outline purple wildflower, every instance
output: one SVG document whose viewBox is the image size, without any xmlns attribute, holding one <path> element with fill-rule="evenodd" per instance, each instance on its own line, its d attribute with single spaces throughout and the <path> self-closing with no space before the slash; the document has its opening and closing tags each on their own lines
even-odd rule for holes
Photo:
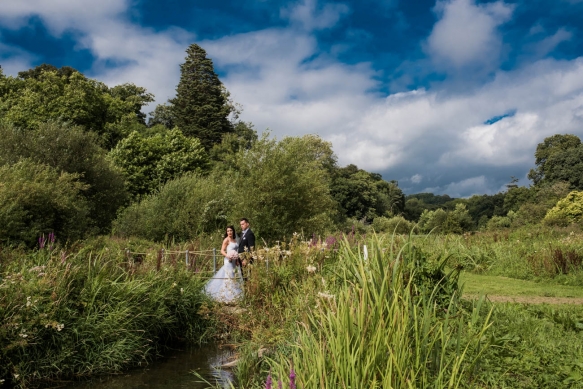
<svg viewBox="0 0 583 389">
<path fill-rule="evenodd" d="M 283 387 L 282 381 L 280 378 L 278 381 L 278 389 L 282 389 Z"/>
<path fill-rule="evenodd" d="M 39 248 L 42 249 L 45 247 L 47 240 L 43 234 L 42 236 L 38 238 Z"/>
<path fill-rule="evenodd" d="M 48 236 L 48 240 L 50 244 L 49 245 L 49 250 L 51 250 L 52 252 L 53 245 L 55 241 L 55 236 L 54 232 L 50 232 Z"/>
<path fill-rule="evenodd" d="M 292 365 L 289 377 L 290 379 L 290 389 L 296 389 L 296 387 L 295 380 L 296 376 L 295 372 L 293 368 L 293 363 Z"/>
<path fill-rule="evenodd" d="M 272 389 L 272 380 L 271 373 L 269 373 L 267 377 L 266 382 L 265 388 L 268 389 Z"/>
</svg>

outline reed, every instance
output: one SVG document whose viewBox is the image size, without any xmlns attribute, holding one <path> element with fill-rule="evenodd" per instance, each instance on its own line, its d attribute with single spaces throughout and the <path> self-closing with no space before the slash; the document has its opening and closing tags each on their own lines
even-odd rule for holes
<svg viewBox="0 0 583 389">
<path fill-rule="evenodd" d="M 484 317 L 479 314 L 482 302 L 478 301 L 469 314 L 462 314 L 457 287 L 457 272 L 444 273 L 446 258 L 439 261 L 430 269 L 421 251 L 409 241 L 398 245 L 392 236 L 390 243 L 374 237 L 367 240 L 368 259 L 365 259 L 361 251 L 353 249 L 347 241 L 342 243 L 336 273 L 341 281 L 334 293 L 321 293 L 317 307 L 310 310 L 308 323 L 299 323 L 292 346 L 283 353 L 276 354 L 269 362 L 273 381 L 286 377 L 293 365 L 297 383 L 304 388 L 456 388 L 471 378 L 471 373 L 487 345 L 483 341 L 485 333 L 490 326 L 490 312 Z M 451 291 L 447 300 L 442 298 L 447 291 Z"/>
<path fill-rule="evenodd" d="M 111 250 L 107 247 L 100 251 L 90 251 L 83 248 L 69 255 L 63 250 L 40 250 L 32 252 L 4 253 L 1 259 L 0 290 L 0 379 L 22 388 L 34 386 L 42 382 L 58 380 L 103 373 L 118 372 L 130 366 L 147 363 L 172 342 L 181 341 L 200 342 L 209 337 L 210 318 L 205 318 L 199 313 L 207 300 L 201 292 L 204 281 L 196 274 L 188 270 L 183 263 L 160 263 L 158 272 L 155 251 L 146 255 L 139 264 L 127 259 L 123 250 Z"/>
</svg>

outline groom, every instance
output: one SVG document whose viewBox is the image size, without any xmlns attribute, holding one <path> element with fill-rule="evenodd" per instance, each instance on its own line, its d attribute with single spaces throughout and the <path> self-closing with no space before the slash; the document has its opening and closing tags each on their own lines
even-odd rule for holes
<svg viewBox="0 0 583 389">
<path fill-rule="evenodd" d="M 255 245 L 255 236 L 253 232 L 250 228 L 250 224 L 247 218 L 242 218 L 240 221 L 241 231 L 242 229 L 242 234 L 238 249 L 238 253 L 241 254 L 246 252 L 250 253 L 254 249 Z M 245 266 L 249 263 L 253 262 L 251 255 L 248 255 L 243 258 L 242 265 Z"/>
</svg>

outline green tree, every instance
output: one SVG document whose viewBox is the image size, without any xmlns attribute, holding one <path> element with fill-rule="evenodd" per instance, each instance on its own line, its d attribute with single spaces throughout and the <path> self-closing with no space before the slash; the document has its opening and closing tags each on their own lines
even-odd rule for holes
<svg viewBox="0 0 583 389">
<path fill-rule="evenodd" d="M 73 173 L 85 187 L 82 193 L 88 201 L 89 216 L 93 222 L 93 226 L 98 228 L 101 232 L 107 231 L 119 208 L 126 204 L 128 198 L 122 173 L 106 159 L 106 151 L 100 147 L 97 135 L 91 132 L 84 131 L 79 127 L 50 122 L 39 124 L 37 128 L 33 130 L 20 129 L 8 124 L 0 124 L 0 164 L 14 164 L 23 158 L 27 158 L 37 163 L 50 166 L 61 172 Z"/>
<path fill-rule="evenodd" d="M 331 186 L 331 192 L 333 197 L 339 205 L 339 211 L 341 216 L 347 218 L 355 218 L 360 219 L 364 218 L 371 221 L 378 216 L 391 216 L 401 214 L 405 206 L 405 197 L 395 181 L 388 182 L 383 180 L 381 174 L 371 173 L 361 169 L 354 165 L 349 165 L 345 167 L 335 169 Z"/>
<path fill-rule="evenodd" d="M 235 112 L 234 106 L 230 102 L 228 93 L 215 72 L 212 60 L 207 57 L 205 50 L 196 44 L 188 46 L 185 63 L 181 64 L 181 77 L 176 89 L 177 93 L 175 98 L 170 100 L 172 107 L 174 123 L 185 135 L 199 138 L 204 147 L 208 150 L 214 145 L 221 142 L 223 134 L 233 132 L 233 126 L 229 119 L 229 115 Z"/>
<path fill-rule="evenodd" d="M 150 117 L 148 121 L 148 126 L 151 127 L 158 125 L 162 125 L 168 129 L 172 129 L 176 126 L 174 114 L 172 105 L 166 104 L 158 104 L 154 110 L 155 111 L 150 112 Z"/>
<path fill-rule="evenodd" d="M 235 154 L 240 150 L 249 150 L 258 139 L 258 133 L 253 129 L 253 123 L 237 122 L 234 127 L 234 132 L 223 134 L 221 143 L 213 145 L 212 149 L 209 152 L 211 159 L 216 162 L 222 162 L 230 166 L 234 165 Z"/>
<path fill-rule="evenodd" d="M 80 239 L 87 230 L 89 222 L 88 215 L 88 206 L 82 191 L 86 188 L 74 174 L 60 173 L 55 169 L 45 165 L 36 164 L 29 160 L 24 159 L 12 165 L 0 165 L 0 242 L 4 244 L 18 244 L 23 243 L 29 246 L 34 246 L 39 236 L 53 232 L 63 241 Z"/>
<path fill-rule="evenodd" d="M 123 140 L 111 151 L 109 155 L 114 164 L 122 170 L 126 178 L 127 188 L 130 194 L 135 197 L 150 193 L 169 180 L 173 179 L 187 172 L 202 172 L 208 168 L 208 157 L 198 139 L 185 137 L 177 128 L 169 131 L 162 127 L 159 132 L 152 136 L 145 135 L 136 131 Z"/>
<path fill-rule="evenodd" d="M 566 225 L 583 220 L 583 191 L 572 191 L 564 198 L 558 201 L 554 207 L 548 211 L 543 221 L 548 224 Z"/>
<path fill-rule="evenodd" d="M 313 135 L 308 135 L 301 137 L 288 137 L 278 142 L 265 134 L 248 150 L 241 149 L 237 154 L 233 186 L 238 201 L 232 210 L 233 216 L 244 216 L 250 219 L 258 235 L 268 239 L 279 239 L 294 232 L 315 233 L 323 233 L 332 226 L 332 219 L 335 215 L 335 203 L 330 194 L 330 175 L 327 169 L 332 153 L 330 144 Z"/>
<path fill-rule="evenodd" d="M 0 117 L 6 122 L 10 122 L 23 129 L 32 130 L 49 121 L 59 121 L 81 126 L 88 131 L 93 131 L 100 135 L 102 145 L 107 148 L 111 148 L 121 139 L 131 132 L 145 127 L 145 116 L 141 111 L 142 106 L 153 100 L 153 96 L 143 88 L 130 84 L 125 84 L 109 88 L 101 82 L 89 79 L 72 68 L 57 69 L 49 65 L 42 65 L 31 70 L 19 73 L 20 77 L 16 78 L 0 75 Z"/>
<path fill-rule="evenodd" d="M 564 154 L 562 158 L 565 158 L 565 152 L 580 148 L 581 144 L 580 138 L 571 134 L 560 135 L 562 134 L 555 134 L 555 135 L 545 138 L 543 142 L 538 144 L 535 154 L 535 162 L 536 168 L 529 171 L 528 178 L 531 179 L 537 185 L 546 181 L 551 182 L 557 179 L 554 177 L 548 177 L 549 173 L 561 167 L 556 165 L 560 160 L 553 160 L 552 158 L 556 153 Z"/>
<path fill-rule="evenodd" d="M 325 167 L 325 158 L 316 158 L 332 153 L 321 149 L 327 143 L 314 136 L 286 138 L 279 142 L 265 134 L 249 149 L 240 148 L 228 170 L 216 168 L 207 176 L 188 174 L 168 182 L 158 191 L 146 196 L 123 211 L 115 223 L 115 230 L 118 234 L 139 236 L 157 240 L 168 238 L 188 239 L 202 232 L 223 231 L 226 225 L 234 223 L 241 217 L 249 218 L 256 234 L 265 239 L 280 239 L 295 232 L 322 233 L 331 228 L 334 215 L 335 204 L 329 193 L 330 176 Z M 323 153 L 313 153 L 320 149 Z"/>
</svg>

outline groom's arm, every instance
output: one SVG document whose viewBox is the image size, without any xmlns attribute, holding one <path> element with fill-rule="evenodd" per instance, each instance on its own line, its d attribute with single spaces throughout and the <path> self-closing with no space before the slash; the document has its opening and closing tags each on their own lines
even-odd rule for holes
<svg viewBox="0 0 583 389">
<path fill-rule="evenodd" d="M 255 249 L 255 237 L 253 232 L 251 230 L 250 233 L 247 239 L 247 244 L 250 250 L 253 249 Z"/>
</svg>

